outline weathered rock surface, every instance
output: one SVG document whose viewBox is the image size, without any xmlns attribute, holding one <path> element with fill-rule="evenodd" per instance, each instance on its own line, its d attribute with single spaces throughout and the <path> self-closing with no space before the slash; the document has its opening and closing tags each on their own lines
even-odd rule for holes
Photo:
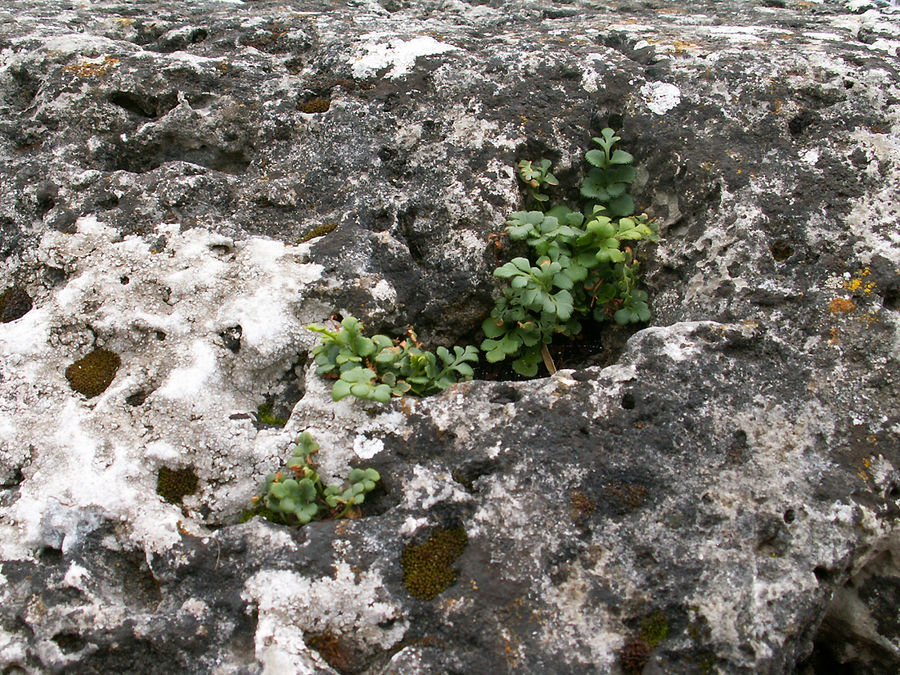
<svg viewBox="0 0 900 675">
<path fill-rule="evenodd" d="M 0 19 L 0 660 L 3 673 L 169 673 L 783 672 L 893 672 L 900 667 L 898 508 L 900 504 L 900 234 L 900 13 L 883 2 L 381 2 L 72 2 L 6 0 Z M 641 251 L 655 318 L 639 330 L 612 329 L 581 359 L 564 355 L 556 376 L 529 381 L 472 381 L 430 399 L 335 403 L 307 359 L 316 339 L 304 326 L 351 312 L 375 329 L 400 334 L 412 324 L 428 344 L 472 341 L 497 289 L 490 273 L 507 252 L 489 239 L 523 203 L 512 167 L 519 158 L 554 159 L 561 195 L 573 197 L 590 137 L 608 124 L 618 128 L 639 169 L 634 198 L 660 225 L 663 241 Z M 240 522 L 267 473 L 279 468 L 303 428 L 318 438 L 322 474 L 339 477 L 351 466 L 373 466 L 384 478 L 360 519 L 286 528 L 257 518 Z M 438 530 L 462 527 L 468 537 L 454 584 L 431 600 L 415 599 L 403 584 L 402 551 Z M 78 393 L 66 376 L 75 363 L 95 379 Z M 258 410 L 268 404 L 285 427 L 262 423 Z M 165 476 L 187 476 L 187 485 L 162 487 Z"/>
</svg>

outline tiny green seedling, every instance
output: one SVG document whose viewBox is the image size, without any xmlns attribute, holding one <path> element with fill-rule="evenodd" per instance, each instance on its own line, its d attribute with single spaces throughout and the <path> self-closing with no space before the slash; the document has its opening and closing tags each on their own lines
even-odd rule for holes
<svg viewBox="0 0 900 675">
<path fill-rule="evenodd" d="M 324 485 L 312 458 L 320 447 L 307 430 L 298 436 L 291 458 L 286 462 L 286 470 L 270 474 L 266 478 L 263 496 L 254 498 L 256 512 L 276 522 L 303 525 L 320 518 L 353 518 L 359 516 L 359 507 L 365 500 L 365 495 L 373 491 L 380 480 L 379 472 L 370 468 L 356 468 L 351 470 L 346 480 L 340 485 Z"/>
<path fill-rule="evenodd" d="M 319 325 L 309 326 L 309 329 L 322 335 L 322 342 L 312 351 L 319 376 L 336 379 L 332 391 L 333 400 L 337 401 L 349 395 L 385 403 L 393 397 L 407 395 L 426 396 L 441 391 L 462 380 L 469 380 L 475 375 L 471 364 L 478 362 L 478 350 L 473 346 L 462 347 L 454 346 L 452 351 L 441 346 L 434 352 L 424 350 L 411 329 L 404 340 L 394 340 L 384 335 L 365 336 L 359 321 L 350 315 L 343 319 L 339 327 L 334 329 Z"/>
</svg>

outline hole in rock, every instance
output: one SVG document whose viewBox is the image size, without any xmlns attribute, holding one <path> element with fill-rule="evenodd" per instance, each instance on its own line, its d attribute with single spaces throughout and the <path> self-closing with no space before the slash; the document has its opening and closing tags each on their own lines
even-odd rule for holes
<svg viewBox="0 0 900 675">
<path fill-rule="evenodd" d="M 38 560 L 43 564 L 48 566 L 57 565 L 62 561 L 63 555 L 61 550 L 50 546 L 43 546 L 38 552 Z"/>
<path fill-rule="evenodd" d="M 126 399 L 126 403 L 134 407 L 141 406 L 145 401 L 148 395 L 148 393 L 144 391 L 140 391 L 128 396 Z"/>
<path fill-rule="evenodd" d="M 823 566 L 816 566 L 813 571 L 816 578 L 820 583 L 827 583 L 833 578 L 834 574 L 832 571 Z"/>
<path fill-rule="evenodd" d="M 61 651 L 65 654 L 71 654 L 80 651 L 85 645 L 85 641 L 83 637 L 73 632 L 64 632 L 56 634 L 52 637 L 52 641 L 57 644 Z"/>
<path fill-rule="evenodd" d="M 780 240 L 773 243 L 770 249 L 773 257 L 776 262 L 784 262 L 794 254 L 794 249 L 785 241 Z"/>
<path fill-rule="evenodd" d="M 452 476 L 453 480 L 463 486 L 467 492 L 472 493 L 476 491 L 473 484 L 480 478 L 486 475 L 489 475 L 497 471 L 499 467 L 496 461 L 491 459 L 476 459 L 465 462 L 458 468 L 452 472 Z"/>
<path fill-rule="evenodd" d="M 788 122 L 788 127 L 789 131 L 792 136 L 797 136 L 804 132 L 805 130 L 820 121 L 820 116 L 810 110 L 803 110 Z"/>
<path fill-rule="evenodd" d="M 12 475 L 10 479 L 3 483 L 0 488 L 7 489 L 11 489 L 16 487 L 26 480 L 22 472 L 21 468 L 16 468 Z"/>
<path fill-rule="evenodd" d="M 42 215 L 55 206 L 58 195 L 58 187 L 53 183 L 49 181 L 44 181 L 37 186 L 35 193 L 35 197 L 39 208 L 40 215 Z"/>
<path fill-rule="evenodd" d="M 158 118 L 177 106 L 177 98 L 173 95 L 167 95 L 161 98 L 153 96 L 124 91 L 114 91 L 107 96 L 107 100 L 111 103 L 141 117 L 152 119 Z"/>
<path fill-rule="evenodd" d="M 245 173 L 251 161 L 246 154 L 247 144 L 235 144 L 240 150 L 227 150 L 210 145 L 196 139 L 179 137 L 168 133 L 162 135 L 154 141 L 142 147 L 122 147 L 108 168 L 113 171 L 127 171 L 133 173 L 144 173 L 152 171 L 166 163 L 179 161 L 197 165 L 208 169 L 231 174 L 240 174 Z"/>
<path fill-rule="evenodd" d="M 295 406 L 305 393 L 305 378 L 304 374 L 307 358 L 306 352 L 300 352 L 293 363 L 284 371 L 279 380 L 271 390 L 265 393 L 264 402 L 256 410 L 256 425 L 258 429 L 270 427 L 284 427 L 291 415 Z"/>
<path fill-rule="evenodd" d="M 582 323 L 583 329 L 582 333 L 574 338 L 559 337 L 547 347 L 557 370 L 570 369 L 577 371 L 573 376 L 577 381 L 592 380 L 590 374 L 579 371 L 592 367 L 604 367 L 615 363 L 621 355 L 629 337 L 646 326 L 645 324 L 620 326 L 611 322 L 599 323 L 587 320 Z M 483 356 L 475 366 L 475 379 L 494 381 L 524 381 L 532 378 L 522 376 L 514 370 L 510 359 L 495 363 L 488 363 Z M 480 329 L 459 338 L 455 343 L 462 345 L 469 344 L 480 345 L 485 336 Z M 544 365 L 540 362 L 536 377 L 546 377 L 548 372 Z"/>
<path fill-rule="evenodd" d="M 630 410 L 634 409 L 636 404 L 635 398 L 631 392 L 628 392 L 623 395 L 621 402 L 621 406 L 623 409 Z"/>
<path fill-rule="evenodd" d="M 257 407 L 257 417 L 258 427 L 263 428 L 282 428 L 287 424 L 288 418 L 280 416 L 273 409 L 274 397 L 267 397 L 266 402 Z"/>
<path fill-rule="evenodd" d="M 783 517 L 784 521 L 789 524 L 795 521 L 796 517 L 796 513 L 793 508 L 789 508 L 784 512 Z"/>
<path fill-rule="evenodd" d="M 241 347 L 242 328 L 239 324 L 224 329 L 219 335 L 222 340 L 225 347 L 233 353 L 237 354 Z"/>
<path fill-rule="evenodd" d="M 896 311 L 900 309 L 900 287 L 898 287 L 887 291 L 883 297 L 883 306 L 888 309 Z"/>
<path fill-rule="evenodd" d="M 521 399 L 521 393 L 513 387 L 506 385 L 495 387 L 489 399 L 491 403 L 498 404 L 503 404 L 514 403 Z"/>
</svg>

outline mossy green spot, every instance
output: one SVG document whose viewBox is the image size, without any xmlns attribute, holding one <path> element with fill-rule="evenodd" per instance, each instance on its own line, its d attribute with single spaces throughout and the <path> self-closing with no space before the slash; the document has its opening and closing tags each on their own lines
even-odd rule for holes
<svg viewBox="0 0 900 675">
<path fill-rule="evenodd" d="M 316 226 L 298 238 L 295 243 L 299 244 L 304 243 L 313 239 L 329 233 L 338 227 L 338 222 L 329 222 Z"/>
<path fill-rule="evenodd" d="M 166 467 L 161 467 L 158 472 L 157 493 L 170 503 L 179 505 L 184 497 L 197 491 L 198 477 L 192 467 L 177 470 Z"/>
<path fill-rule="evenodd" d="M 664 614 L 661 610 L 657 610 L 642 620 L 640 632 L 640 638 L 644 640 L 651 648 L 655 648 L 661 641 L 667 637 L 669 630 L 669 624 Z"/>
<path fill-rule="evenodd" d="M 121 363 L 120 357 L 115 353 L 105 349 L 96 349 L 72 364 L 65 370 L 65 376 L 73 389 L 89 398 L 95 397 L 105 391 L 112 382 Z"/>
<path fill-rule="evenodd" d="M 424 600 L 430 600 L 453 584 L 457 580 L 458 573 L 451 565 L 463 552 L 468 542 L 467 536 L 463 528 L 435 530 L 423 544 L 409 544 L 404 550 L 401 559 L 403 570 L 403 581 L 411 596 Z"/>
<path fill-rule="evenodd" d="M 275 427 L 284 427 L 288 420 L 280 418 L 273 414 L 273 404 L 270 402 L 266 402 L 258 407 L 257 412 L 257 419 L 260 424 Z"/>
</svg>

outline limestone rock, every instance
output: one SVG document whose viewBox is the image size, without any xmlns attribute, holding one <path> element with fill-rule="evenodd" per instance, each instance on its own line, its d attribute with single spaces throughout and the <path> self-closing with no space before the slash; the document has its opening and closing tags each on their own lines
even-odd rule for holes
<svg viewBox="0 0 900 675">
<path fill-rule="evenodd" d="M 161 2 L 8 0 L 0 10 L 0 492 L 0 669 L 4 672 L 169 672 L 173 673 L 692 672 L 890 672 L 900 665 L 898 533 L 900 506 L 900 317 L 898 9 L 888 2 L 502 2 Z M 576 351 L 558 352 L 558 374 L 524 382 L 493 372 L 428 399 L 335 403 L 309 361 L 317 337 L 304 327 L 352 312 L 371 329 L 399 336 L 411 325 L 428 345 L 473 342 L 497 292 L 492 270 L 513 252 L 495 236 L 524 201 L 512 167 L 520 159 L 553 159 L 560 198 L 574 200 L 590 137 L 615 126 L 636 163 L 635 201 L 660 224 L 662 241 L 639 250 L 654 316 L 647 326 L 603 330 Z M 245 515 L 267 474 L 282 465 L 298 432 L 308 429 L 320 444 L 319 470 L 334 481 L 352 466 L 372 466 L 384 479 L 356 520 L 320 521 L 296 530 Z M 402 561 L 437 533 L 463 530 L 459 556 L 435 554 L 444 591 L 410 594 Z M 109 384 L 90 398 L 69 386 L 67 368 L 98 349 L 120 359 Z M 190 476 L 190 490 L 160 490 L 160 475 Z"/>
</svg>

